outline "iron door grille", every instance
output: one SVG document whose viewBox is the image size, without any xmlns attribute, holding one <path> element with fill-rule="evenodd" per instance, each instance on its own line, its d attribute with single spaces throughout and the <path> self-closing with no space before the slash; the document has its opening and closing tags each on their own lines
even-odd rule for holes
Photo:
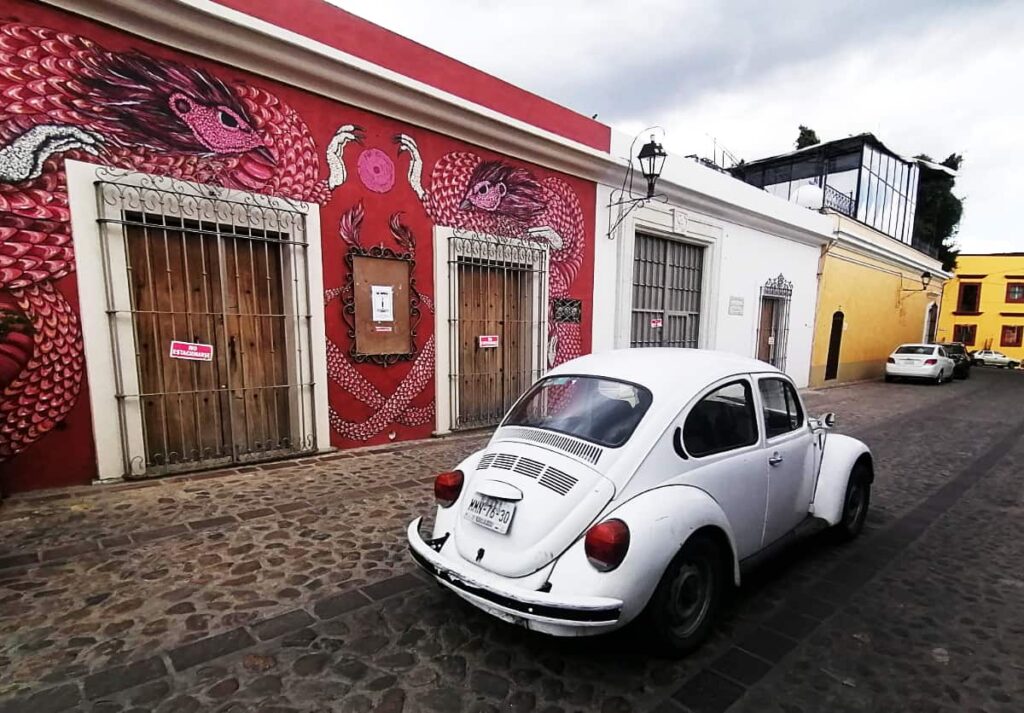
<svg viewBox="0 0 1024 713">
<path fill-rule="evenodd" d="M 698 347 L 704 253 L 703 247 L 651 235 L 637 234 L 634 255 L 631 333 L 630 347 Z"/>
<path fill-rule="evenodd" d="M 790 310 L 793 288 L 793 282 L 787 281 L 781 273 L 778 277 L 767 280 L 760 290 L 759 308 L 762 312 L 758 317 L 755 345 L 760 345 L 763 339 L 767 339 L 768 353 L 768 363 L 785 372 L 787 355 L 789 328 Z M 767 327 L 768 335 L 762 334 L 762 320 L 766 301 L 772 301 L 774 305 L 771 322 Z"/>
<path fill-rule="evenodd" d="M 285 457 L 315 451 L 317 442 L 311 345 L 311 304 L 308 279 L 308 251 L 305 209 L 282 200 L 151 176 L 99 171 L 96 184 L 105 288 L 125 477 L 149 476 Z M 213 352 L 206 361 L 171 358 L 171 340 L 210 346 Z"/>
<path fill-rule="evenodd" d="M 496 425 L 515 401 L 544 372 L 547 349 L 547 306 L 548 252 L 545 244 L 470 232 L 458 231 L 448 238 L 449 302 L 449 392 L 453 430 Z"/>
</svg>

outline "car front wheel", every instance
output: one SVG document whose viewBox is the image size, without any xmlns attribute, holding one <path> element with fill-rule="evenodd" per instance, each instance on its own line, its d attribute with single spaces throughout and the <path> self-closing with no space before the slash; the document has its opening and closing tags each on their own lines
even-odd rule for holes
<svg viewBox="0 0 1024 713">
<path fill-rule="evenodd" d="M 697 536 L 686 543 L 669 565 L 651 598 L 644 616 L 646 633 L 662 653 L 676 657 L 685 655 L 696 649 L 710 634 L 720 606 L 725 580 L 722 552 L 719 545 L 709 537 Z"/>
<path fill-rule="evenodd" d="M 868 467 L 859 462 L 853 469 L 850 476 L 844 502 L 844 506 L 841 520 L 835 527 L 835 531 L 840 541 L 848 541 L 857 537 L 863 528 L 870 502 L 870 477 Z"/>
</svg>

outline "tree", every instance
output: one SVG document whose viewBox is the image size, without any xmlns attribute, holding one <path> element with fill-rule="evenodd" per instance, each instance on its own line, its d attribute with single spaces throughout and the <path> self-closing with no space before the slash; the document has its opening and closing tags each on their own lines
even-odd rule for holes
<svg viewBox="0 0 1024 713">
<path fill-rule="evenodd" d="M 963 200 L 954 195 L 955 178 L 942 171 L 922 167 L 919 180 L 918 199 L 914 223 L 913 241 L 935 250 L 944 270 L 948 271 L 954 269 L 959 249 L 956 239 L 963 210 Z M 955 171 L 960 169 L 963 161 L 963 155 L 952 153 L 939 164 Z M 928 155 L 922 154 L 914 158 L 934 163 Z"/>
<path fill-rule="evenodd" d="M 799 132 L 795 145 L 796 149 L 802 149 L 809 146 L 815 145 L 820 143 L 820 140 L 814 130 L 801 124 L 798 128 Z"/>
</svg>

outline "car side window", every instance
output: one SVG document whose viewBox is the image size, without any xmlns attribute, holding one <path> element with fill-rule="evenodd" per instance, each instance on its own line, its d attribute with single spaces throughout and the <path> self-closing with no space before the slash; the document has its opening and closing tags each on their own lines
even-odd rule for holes
<svg viewBox="0 0 1024 713">
<path fill-rule="evenodd" d="M 946 351 L 942 348 L 938 348 L 938 355 L 941 357 L 946 357 L 947 355 Z"/>
<path fill-rule="evenodd" d="M 703 397 L 691 410 L 687 416 L 683 428 L 683 443 L 687 452 L 696 457 L 707 456 L 754 444 L 758 439 L 758 433 L 755 409 L 750 385 L 745 381 L 738 381 L 723 386 Z"/>
<path fill-rule="evenodd" d="M 799 400 L 792 385 L 783 379 L 767 378 L 759 381 L 759 389 L 762 397 L 763 411 L 766 433 L 766 438 L 770 438 L 799 429 L 803 422 L 803 415 Z"/>
</svg>

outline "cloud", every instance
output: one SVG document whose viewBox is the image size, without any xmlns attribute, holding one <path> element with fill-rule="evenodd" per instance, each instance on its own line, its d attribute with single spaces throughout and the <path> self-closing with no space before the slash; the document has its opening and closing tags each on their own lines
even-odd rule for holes
<svg viewBox="0 0 1024 713">
<path fill-rule="evenodd" d="M 927 153 L 939 159 L 954 151 L 966 155 L 957 190 L 967 198 L 960 238 L 965 251 L 1024 250 L 1024 239 L 1016 232 L 1015 157 L 1021 155 L 1024 102 L 1019 74 L 1024 65 L 1024 16 L 1018 3 L 867 0 L 857 3 L 810 3 L 805 0 L 659 1 L 563 0 L 557 3 L 435 0 L 429 4 L 379 0 L 335 0 L 348 10 L 497 76 L 632 133 L 656 123 L 666 128 L 668 145 L 677 152 L 710 155 L 713 138 L 748 160 L 790 150 L 799 123 L 811 125 L 824 140 L 867 131 L 875 132 L 894 149 L 905 154 Z"/>
</svg>

